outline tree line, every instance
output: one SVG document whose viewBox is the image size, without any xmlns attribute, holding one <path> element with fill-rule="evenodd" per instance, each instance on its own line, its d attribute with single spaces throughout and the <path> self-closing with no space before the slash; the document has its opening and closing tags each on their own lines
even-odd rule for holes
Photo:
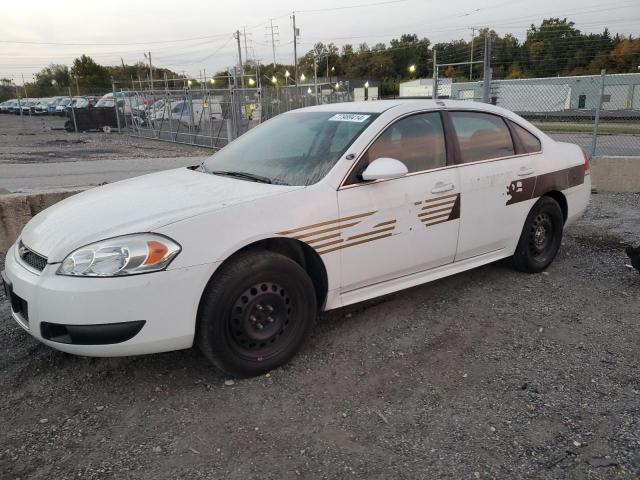
<svg viewBox="0 0 640 480">
<path fill-rule="evenodd" d="M 463 39 L 433 44 L 427 37 L 421 38 L 415 34 L 404 34 L 386 43 L 337 46 L 333 43 L 318 43 L 298 60 L 298 72 L 311 80 L 315 72 L 325 81 L 336 82 L 341 80 L 360 79 L 380 82 L 383 96 L 398 92 L 400 82 L 413 78 L 427 78 L 433 75 L 433 51 L 437 52 L 437 64 L 443 64 L 482 60 L 486 37 L 491 41 L 491 62 L 494 79 L 507 79 L 596 74 L 603 68 L 609 73 L 640 72 L 640 40 L 618 34 L 612 35 L 606 27 L 602 33 L 582 33 L 570 20 L 557 18 L 550 18 L 529 27 L 523 42 L 511 34 L 499 35 L 492 29 L 480 29 L 473 39 Z M 75 59 L 71 68 L 64 65 L 52 64 L 35 75 L 34 81 L 26 84 L 28 96 L 41 97 L 77 89 L 99 91 L 110 91 L 112 78 L 121 86 L 134 87 L 148 78 L 149 67 L 143 63 L 132 65 L 106 66 L 99 65 L 89 56 L 84 55 Z M 295 69 L 292 64 L 260 65 L 252 58 L 244 62 L 245 75 L 260 76 L 261 83 L 269 85 L 275 75 L 277 84 L 293 83 Z M 479 80 L 483 74 L 482 64 L 443 67 L 438 73 L 455 81 Z M 186 77 L 170 70 L 154 68 L 154 78 L 159 79 L 165 77 L 177 79 L 180 87 L 186 82 Z M 225 87 L 233 72 L 218 71 L 216 86 Z M 0 83 L 0 98 L 14 97 L 7 82 Z M 192 80 L 192 86 L 198 86 L 197 81 Z M 287 70 L 291 76 L 284 77 Z"/>
</svg>

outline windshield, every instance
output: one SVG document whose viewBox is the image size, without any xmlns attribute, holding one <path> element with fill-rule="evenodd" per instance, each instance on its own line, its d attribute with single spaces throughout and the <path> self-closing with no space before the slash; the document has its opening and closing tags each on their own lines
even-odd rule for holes
<svg viewBox="0 0 640 480">
<path fill-rule="evenodd" d="M 353 142 L 378 115 L 369 113 L 308 112 L 291 112 L 277 116 L 243 135 L 205 161 L 202 168 L 209 173 L 238 172 L 268 179 L 272 184 L 289 185 L 311 185 L 322 179 Z"/>
</svg>

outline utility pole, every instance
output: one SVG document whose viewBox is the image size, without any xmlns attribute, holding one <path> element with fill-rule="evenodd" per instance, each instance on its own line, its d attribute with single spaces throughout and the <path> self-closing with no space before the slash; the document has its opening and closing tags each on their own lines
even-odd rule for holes
<svg viewBox="0 0 640 480">
<path fill-rule="evenodd" d="M 432 97 L 434 100 L 438 98 L 438 74 L 437 59 L 435 46 L 434 45 L 433 52 L 433 90 Z"/>
<path fill-rule="evenodd" d="M 273 23 L 273 19 L 270 19 L 270 27 L 265 27 L 269 29 L 270 29 L 270 34 L 272 47 L 273 63 L 274 72 L 275 74 L 276 62 L 276 58 L 275 39 L 276 35 L 279 35 L 278 30 L 278 26 L 274 26 Z"/>
<path fill-rule="evenodd" d="M 152 89 L 153 87 L 153 69 L 152 64 L 151 53 L 150 51 L 146 53 L 144 53 L 145 58 L 148 58 L 149 62 L 149 81 Z"/>
<path fill-rule="evenodd" d="M 484 54 L 483 65 L 484 69 L 483 88 L 483 103 L 490 103 L 491 75 L 491 45 L 492 41 L 489 30 L 485 33 L 484 46 Z"/>
<path fill-rule="evenodd" d="M 150 80 L 150 82 L 153 89 L 153 70 L 151 53 L 149 50 L 148 54 L 149 58 Z"/>
<path fill-rule="evenodd" d="M 294 67 L 295 81 L 297 87 L 299 80 L 298 74 L 297 53 L 297 42 L 298 30 L 296 26 L 295 12 L 293 12 L 291 17 L 293 21 L 293 34 L 294 56 Z"/>
<path fill-rule="evenodd" d="M 247 62 L 249 58 L 248 54 L 247 41 L 246 27 L 243 27 L 244 48 L 245 50 L 245 59 Z"/>
<path fill-rule="evenodd" d="M 238 29 L 234 35 L 237 41 L 238 54 L 239 58 L 240 74 L 241 85 L 243 89 L 244 87 L 244 73 L 242 61 L 241 50 L 240 37 L 240 33 Z"/>
<path fill-rule="evenodd" d="M 472 33 L 471 43 L 470 62 L 470 69 L 469 78 L 470 82 L 472 80 L 473 66 L 473 53 L 475 32 L 476 28 L 475 27 L 471 27 Z"/>
</svg>

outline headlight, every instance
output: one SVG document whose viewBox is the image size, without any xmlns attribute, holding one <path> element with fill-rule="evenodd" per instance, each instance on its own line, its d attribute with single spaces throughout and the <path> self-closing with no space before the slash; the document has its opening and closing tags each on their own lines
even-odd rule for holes
<svg viewBox="0 0 640 480">
<path fill-rule="evenodd" d="M 118 237 L 94 243 L 75 250 L 65 258 L 57 272 L 60 275 L 94 277 L 108 277 L 140 274 L 162 270 L 167 267 L 179 252 L 181 248 L 177 243 L 162 235 L 145 233 Z"/>
</svg>

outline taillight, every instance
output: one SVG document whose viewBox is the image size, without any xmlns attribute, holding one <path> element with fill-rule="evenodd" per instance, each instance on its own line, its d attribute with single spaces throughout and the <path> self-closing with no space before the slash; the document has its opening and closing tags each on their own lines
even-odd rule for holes
<svg viewBox="0 0 640 480">
<path fill-rule="evenodd" d="M 584 173 L 585 175 L 590 173 L 590 157 L 588 153 L 583 149 L 582 150 L 584 161 Z"/>
</svg>

